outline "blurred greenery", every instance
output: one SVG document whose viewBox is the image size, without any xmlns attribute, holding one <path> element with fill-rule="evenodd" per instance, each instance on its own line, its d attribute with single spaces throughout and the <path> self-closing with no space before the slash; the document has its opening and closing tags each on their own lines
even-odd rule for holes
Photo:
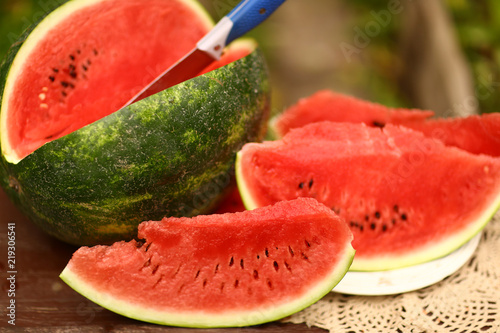
<svg viewBox="0 0 500 333">
<path fill-rule="evenodd" d="M 25 19 L 33 15 L 35 0 L 17 0 L 15 1 L 5 1 L 0 3 L 0 56 L 3 58 L 11 44 L 17 39 L 20 34 L 31 22 L 27 22 Z"/>
<path fill-rule="evenodd" d="M 500 1 L 496 0 L 445 0 L 456 26 L 459 40 L 472 69 L 479 100 L 481 112 L 498 112 L 500 101 Z M 352 80 L 344 85 L 350 87 L 365 82 L 363 87 L 366 91 L 360 94 L 377 101 L 391 106 L 407 106 L 395 75 L 400 60 L 397 53 L 399 24 L 397 16 L 388 25 L 382 26 L 380 32 L 363 52 L 364 68 L 352 66 L 344 66 L 343 72 L 335 74 L 339 80 Z M 9 47 L 29 25 L 39 20 L 47 9 L 64 1 L 62 0 L 1 0 L 0 5 L 0 57 L 3 58 Z M 388 7 L 388 0 L 352 0 L 342 4 L 348 7 L 355 21 L 350 23 L 350 27 L 357 25 L 361 26 L 373 19 L 372 11 L 381 10 Z M 217 19 L 227 13 L 239 0 L 201 0 L 211 14 Z M 271 67 L 275 63 L 279 67 L 280 60 L 275 57 L 272 42 L 265 43 L 270 34 L 265 27 L 257 29 L 250 34 L 264 41 L 260 43 L 270 60 Z M 305 72 L 311 70 L 309 64 L 300 69 Z M 481 90 L 490 92 L 486 94 L 480 94 Z M 275 75 L 283 75 L 278 71 Z M 307 1 L 305 0 L 289 0 L 293 1 Z M 281 68 L 282 73 L 287 69 Z M 288 93 L 282 90 L 281 94 Z"/>
<path fill-rule="evenodd" d="M 455 25 L 458 39 L 471 68 L 480 112 L 498 112 L 500 108 L 500 0 L 477 0 L 473 1 L 461 0 L 444 0 Z M 386 88 L 378 93 L 390 95 L 394 93 L 394 103 L 398 104 L 397 98 L 400 94 L 397 80 L 394 76 L 394 64 L 398 64 L 398 33 L 400 23 L 397 16 L 389 25 L 382 27 L 381 33 L 372 42 L 368 50 L 372 65 L 372 70 L 377 73 L 381 83 L 381 88 Z M 350 4 L 356 11 L 356 19 L 360 25 L 373 19 L 371 12 L 386 9 L 388 5 L 388 0 L 351 0 Z"/>
<path fill-rule="evenodd" d="M 458 0 L 446 0 L 456 23 L 459 38 L 468 59 L 472 67 L 476 84 L 481 111 L 486 112 L 500 112 L 500 1 L 496 0 L 478 0 L 474 1 Z M 487 94 L 481 93 L 485 91 L 492 91 L 493 93 Z"/>
</svg>

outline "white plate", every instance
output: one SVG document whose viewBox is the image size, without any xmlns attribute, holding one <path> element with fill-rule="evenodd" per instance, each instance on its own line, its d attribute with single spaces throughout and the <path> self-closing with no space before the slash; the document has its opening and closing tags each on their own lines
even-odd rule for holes
<svg viewBox="0 0 500 333">
<path fill-rule="evenodd" d="M 438 282 L 452 274 L 465 264 L 472 255 L 477 247 L 481 237 L 481 232 L 467 243 L 452 253 L 439 259 L 429 262 L 409 267 L 387 271 L 365 272 L 347 272 L 343 279 L 333 290 L 335 292 L 354 295 L 389 295 L 407 292 L 419 289 L 433 284 Z"/>
</svg>

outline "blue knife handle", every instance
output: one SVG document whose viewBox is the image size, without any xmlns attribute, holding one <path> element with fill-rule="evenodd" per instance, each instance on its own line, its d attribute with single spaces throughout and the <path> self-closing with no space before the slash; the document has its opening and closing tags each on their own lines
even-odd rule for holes
<svg viewBox="0 0 500 333">
<path fill-rule="evenodd" d="M 233 22 L 233 26 L 226 40 L 226 45 L 248 32 L 268 18 L 285 0 L 242 0 L 229 14 L 225 15 Z"/>
</svg>

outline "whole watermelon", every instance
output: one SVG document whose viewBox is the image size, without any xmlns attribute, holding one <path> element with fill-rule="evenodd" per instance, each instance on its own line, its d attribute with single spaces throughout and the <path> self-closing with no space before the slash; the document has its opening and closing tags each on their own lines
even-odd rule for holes
<svg viewBox="0 0 500 333">
<path fill-rule="evenodd" d="M 177 44 L 182 50 L 171 51 L 166 45 L 164 52 L 183 53 L 211 27 L 195 1 L 159 0 L 72 0 L 55 10 L 15 44 L 0 67 L 0 83 L 2 114 L 2 156 L 0 166 L 0 181 L 8 196 L 42 229 L 63 241 L 79 245 L 103 244 L 133 237 L 137 232 L 137 225 L 144 220 L 157 220 L 167 216 L 191 216 L 210 211 L 232 184 L 236 152 L 247 142 L 259 140 L 263 135 L 269 112 L 269 86 L 267 70 L 263 56 L 253 42 L 237 41 L 234 49 L 246 49 L 245 57 L 123 108 L 110 109 L 96 120 L 88 118 L 92 94 L 104 94 L 109 89 L 111 96 L 101 105 L 119 105 L 118 97 L 127 100 L 131 95 L 121 96 L 102 83 L 103 79 L 120 82 L 119 74 L 132 76 L 141 66 L 114 69 L 117 51 L 112 38 L 90 50 L 84 59 L 85 49 L 73 47 L 73 38 L 65 45 L 60 41 L 57 54 L 69 67 L 51 67 L 46 70 L 47 76 L 40 85 L 42 93 L 36 90 L 38 79 L 22 85 L 15 80 L 41 67 L 24 54 L 27 48 L 34 54 L 43 53 L 42 43 L 51 38 L 49 34 L 39 34 L 42 29 L 58 32 L 64 25 L 61 15 L 77 20 L 88 14 L 85 10 L 94 10 L 100 14 L 108 10 L 118 10 L 123 6 L 129 9 L 122 15 L 112 15 L 114 19 L 140 16 L 139 10 L 149 7 L 148 17 L 160 11 L 153 6 L 184 6 L 180 12 L 177 7 L 174 21 L 184 14 L 187 22 L 199 17 L 198 30 L 189 27 L 179 32 L 187 35 Z M 75 97 L 77 89 L 90 89 L 78 113 L 71 115 L 71 124 L 84 121 L 78 129 L 59 135 L 43 133 L 44 142 L 25 157 L 12 158 L 12 152 L 26 150 L 29 145 L 18 139 L 17 146 L 5 142 L 18 123 L 39 111 L 25 108 L 15 119 L 15 102 L 35 99 L 42 109 L 57 103 L 59 113 L 40 113 L 39 121 L 25 121 L 23 132 L 38 126 L 41 133 L 58 122 L 63 112 L 73 112 L 60 107 L 61 103 Z M 123 49 L 124 56 L 141 61 L 139 55 L 126 53 L 143 52 L 140 47 L 152 48 L 160 46 L 139 40 L 135 35 L 132 47 Z M 58 102 L 50 100 L 51 93 L 61 96 Z M 78 45 L 89 45 L 96 40 L 82 42 Z M 128 89 L 141 83 L 134 80 Z M 116 29 L 128 25 L 117 22 Z M 105 62 L 114 54 L 114 62 Z M 84 33 L 78 30 L 80 40 Z"/>
</svg>

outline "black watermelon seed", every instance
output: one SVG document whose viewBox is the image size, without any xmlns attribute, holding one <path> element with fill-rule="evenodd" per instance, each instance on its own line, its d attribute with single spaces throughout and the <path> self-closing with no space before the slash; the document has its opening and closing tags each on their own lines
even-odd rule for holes
<svg viewBox="0 0 500 333">
<path fill-rule="evenodd" d="M 160 277 L 153 286 L 154 289 L 162 280 L 164 275 L 162 274 L 161 273 Z M 179 291 L 179 293 L 181 289 L 182 289 L 182 285 Z"/>
<path fill-rule="evenodd" d="M 266 257 L 269 257 L 269 252 L 267 248 L 266 247 L 265 252 Z"/>
<path fill-rule="evenodd" d="M 369 216 L 367 215 L 365 215 L 365 221 L 369 221 Z"/>
<path fill-rule="evenodd" d="M 55 81 L 55 77 L 53 76 L 49 76 L 49 80 L 53 82 Z"/>
<path fill-rule="evenodd" d="M 72 61 L 74 61 L 75 60 L 75 56 L 73 55 L 71 55 L 69 56 Z"/>
<path fill-rule="evenodd" d="M 399 212 L 399 206 L 398 205 L 394 205 L 393 208 L 394 212 L 397 212 L 395 213 Z"/>
<path fill-rule="evenodd" d="M 234 285 L 235 288 L 237 288 L 239 284 L 239 280 L 235 280 Z"/>
<path fill-rule="evenodd" d="M 313 180 L 312 178 L 309 182 L 308 186 L 309 186 L 310 189 L 313 185 Z"/>
<path fill-rule="evenodd" d="M 151 262 L 151 258 L 150 258 L 144 263 L 143 267 L 147 267 L 150 266 Z"/>
<path fill-rule="evenodd" d="M 300 188 L 298 189 L 303 189 L 304 185 L 304 184 L 302 181 L 301 183 L 299 183 L 298 187 Z"/>
<path fill-rule="evenodd" d="M 278 271 L 279 270 L 279 266 L 277 262 L 275 261 L 274 260 L 273 265 L 275 270 Z"/>
<path fill-rule="evenodd" d="M 257 280 L 259 276 L 258 272 L 259 271 L 255 270 L 254 269 L 253 274 L 254 279 L 256 279 Z"/>
<path fill-rule="evenodd" d="M 242 258 L 240 261 L 240 266 L 243 270 L 244 268 L 244 261 Z"/>
<path fill-rule="evenodd" d="M 61 93 L 65 98 L 67 95 L 68 94 L 64 91 L 62 91 Z"/>
<path fill-rule="evenodd" d="M 294 257 L 294 253 L 293 249 L 289 246 L 288 247 L 289 251 L 292 257 Z"/>
<path fill-rule="evenodd" d="M 382 128 L 385 127 L 385 123 L 377 121 L 373 121 L 372 125 L 376 127 Z"/>
<path fill-rule="evenodd" d="M 75 71 L 71 71 L 70 74 L 71 77 L 75 79 L 77 78 L 77 73 Z"/>
<path fill-rule="evenodd" d="M 88 69 L 88 67 L 82 64 L 82 69 L 85 71 L 89 70 Z"/>
<path fill-rule="evenodd" d="M 401 213 L 401 219 L 404 221 L 408 220 L 407 219 L 407 215 L 403 213 L 402 215 Z"/>
<path fill-rule="evenodd" d="M 381 213 L 377 211 L 377 213 L 376 211 L 374 215 L 376 218 L 380 218 L 381 217 Z"/>
<path fill-rule="evenodd" d="M 364 226 L 362 224 L 359 228 L 361 232 L 364 230 Z"/>
<path fill-rule="evenodd" d="M 375 223 L 371 223 L 370 227 L 373 231 L 374 229 L 375 231 L 376 225 Z"/>
<path fill-rule="evenodd" d="M 387 229 L 387 225 L 385 223 L 382 227 L 382 231 L 384 231 L 384 233 Z"/>
<path fill-rule="evenodd" d="M 234 258 L 232 256 L 229 263 L 229 266 L 233 266 L 234 262 Z"/>
<path fill-rule="evenodd" d="M 59 71 L 59 69 L 55 68 L 51 69 L 54 71 L 52 72 L 58 73 Z"/>
</svg>

